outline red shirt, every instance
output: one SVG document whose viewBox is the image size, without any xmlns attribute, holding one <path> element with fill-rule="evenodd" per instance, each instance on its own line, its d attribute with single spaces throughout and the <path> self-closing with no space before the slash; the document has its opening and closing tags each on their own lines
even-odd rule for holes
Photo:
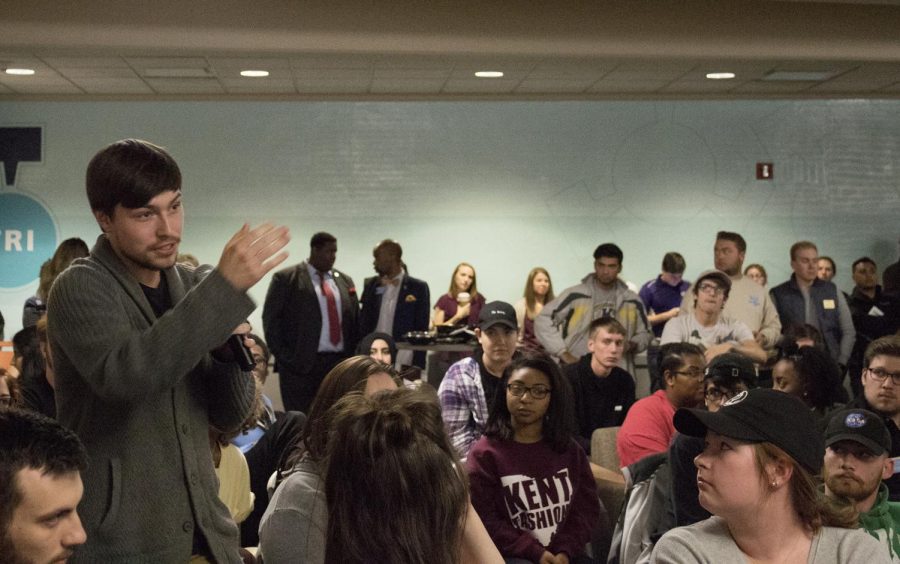
<svg viewBox="0 0 900 564">
<path fill-rule="evenodd" d="M 617 436 L 617 453 L 619 457 L 621 467 L 627 466 L 639 460 L 648 455 L 666 451 L 675 433 L 673 421 L 675 409 L 668 399 L 664 390 L 659 390 L 653 394 L 634 403 L 630 409 Z"/>
</svg>

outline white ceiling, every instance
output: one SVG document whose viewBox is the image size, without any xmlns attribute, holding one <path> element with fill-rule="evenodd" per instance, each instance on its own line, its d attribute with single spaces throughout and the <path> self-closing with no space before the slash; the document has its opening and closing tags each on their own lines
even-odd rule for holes
<svg viewBox="0 0 900 564">
<path fill-rule="evenodd" d="M 574 99 L 820 97 L 900 98 L 900 1 L 720 0 L 667 2 L 662 0 L 523 2 L 478 2 L 461 0 L 446 4 L 398 0 L 391 2 L 260 0 L 252 3 L 220 0 L 84 2 L 4 0 L 0 34 L 0 68 L 25 67 L 37 71 L 33 77 L 0 76 L 0 99 L 303 99 L 307 98 L 438 99 Z M 813 81 L 768 81 L 766 75 L 777 70 L 829 72 L 829 79 Z M 734 80 L 712 81 L 703 76 L 709 71 L 731 71 L 737 75 Z M 237 73 L 245 69 L 268 69 L 268 78 L 243 78 Z M 479 79 L 473 75 L 476 70 L 501 70 L 503 79 Z"/>
</svg>

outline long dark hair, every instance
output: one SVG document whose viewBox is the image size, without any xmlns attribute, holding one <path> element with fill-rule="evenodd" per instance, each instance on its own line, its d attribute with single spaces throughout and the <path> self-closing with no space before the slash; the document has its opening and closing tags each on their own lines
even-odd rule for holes
<svg viewBox="0 0 900 564">
<path fill-rule="evenodd" d="M 436 397 L 417 390 L 402 388 L 365 398 L 359 391 L 348 394 L 335 405 L 324 480 L 329 517 L 326 538 L 325 561 L 355 564 L 382 562 L 405 564 L 458 564 L 468 501 L 467 481 L 445 430 Z"/>
<path fill-rule="evenodd" d="M 289 470 L 305 455 L 316 461 L 323 459 L 326 453 L 327 442 L 331 426 L 331 408 L 344 396 L 353 391 L 364 392 L 369 376 L 381 373 L 387 373 L 399 383 L 396 373 L 393 369 L 367 356 L 356 356 L 343 360 L 328 373 L 321 384 L 311 405 L 307 419 L 303 429 L 292 445 L 286 447 L 286 461 L 280 465 L 281 470 Z"/>
<path fill-rule="evenodd" d="M 575 431 L 575 422 L 572 390 L 568 381 L 563 375 L 558 365 L 547 355 L 540 353 L 532 353 L 514 359 L 504 372 L 501 387 L 495 394 L 484 433 L 488 437 L 512 440 L 514 435 L 511 420 L 511 415 L 508 408 L 506 386 L 512 374 L 519 369 L 534 369 L 546 375 L 550 383 L 550 400 L 542 427 L 543 438 L 557 451 L 564 452 L 569 446 Z"/>
</svg>

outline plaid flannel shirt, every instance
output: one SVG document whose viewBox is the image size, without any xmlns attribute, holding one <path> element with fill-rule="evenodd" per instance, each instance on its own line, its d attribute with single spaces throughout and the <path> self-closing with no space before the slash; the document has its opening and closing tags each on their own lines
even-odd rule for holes
<svg viewBox="0 0 900 564">
<path fill-rule="evenodd" d="M 484 391 L 482 385 L 479 364 L 474 358 L 467 358 L 454 363 L 448 370 L 438 389 L 444 424 L 452 444 L 461 458 L 465 458 L 474 442 L 481 437 L 488 418 L 488 409 Z"/>
</svg>

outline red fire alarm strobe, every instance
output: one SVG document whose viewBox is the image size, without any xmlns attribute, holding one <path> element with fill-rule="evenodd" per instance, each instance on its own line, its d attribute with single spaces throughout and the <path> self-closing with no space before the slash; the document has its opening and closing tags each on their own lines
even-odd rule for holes
<svg viewBox="0 0 900 564">
<path fill-rule="evenodd" d="M 773 180 L 773 163 L 756 163 L 756 176 L 757 180 Z"/>
</svg>

